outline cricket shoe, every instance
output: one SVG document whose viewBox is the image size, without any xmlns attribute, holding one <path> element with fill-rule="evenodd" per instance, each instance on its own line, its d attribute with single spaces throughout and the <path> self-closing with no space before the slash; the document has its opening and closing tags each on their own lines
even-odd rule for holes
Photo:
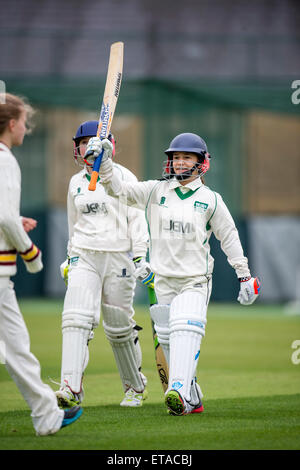
<svg viewBox="0 0 300 470">
<path fill-rule="evenodd" d="M 192 380 L 191 387 L 191 398 L 189 403 L 188 403 L 192 408 L 192 410 L 188 412 L 190 413 L 200 413 L 204 411 L 204 408 L 202 402 L 203 394 L 200 387 L 197 382 L 197 378 L 196 377 Z"/>
<path fill-rule="evenodd" d="M 71 408 L 77 406 L 82 402 L 84 395 L 83 389 L 81 390 L 83 391 L 78 394 L 73 392 L 67 384 L 62 387 L 57 391 L 55 393 L 57 400 L 58 406 L 61 408 Z"/>
<path fill-rule="evenodd" d="M 125 407 L 140 407 L 143 405 L 143 401 L 147 398 L 148 394 L 147 390 L 145 388 L 143 392 L 136 392 L 133 388 L 129 388 L 125 393 L 125 397 L 124 398 L 120 404 L 120 406 Z"/>
<path fill-rule="evenodd" d="M 200 413 L 204 411 L 203 405 L 202 404 L 201 399 L 197 404 L 193 405 L 186 401 L 181 395 L 178 391 L 170 389 L 166 394 L 165 403 L 168 409 L 168 414 L 178 416 L 196 413 Z"/>
<path fill-rule="evenodd" d="M 77 420 L 82 415 L 83 409 L 79 406 L 73 406 L 72 408 L 64 410 L 64 417 L 61 426 L 61 428 L 65 427 L 71 424 Z"/>
</svg>

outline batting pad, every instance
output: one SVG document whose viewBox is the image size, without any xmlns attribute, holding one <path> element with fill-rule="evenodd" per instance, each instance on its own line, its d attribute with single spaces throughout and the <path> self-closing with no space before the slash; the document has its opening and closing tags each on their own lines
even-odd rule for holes
<svg viewBox="0 0 300 470">
<path fill-rule="evenodd" d="M 155 330 L 157 334 L 157 338 L 162 347 L 168 366 L 169 364 L 169 335 L 170 337 L 169 321 L 170 305 L 165 305 L 155 304 L 150 307 L 150 314 L 152 319 L 154 323 Z"/>
<path fill-rule="evenodd" d="M 61 376 L 61 384 L 67 383 L 74 393 L 78 393 L 81 391 L 83 371 L 87 364 L 88 356 L 88 341 L 90 332 L 89 330 L 75 327 L 67 327 L 63 329 L 62 361 Z"/>
<path fill-rule="evenodd" d="M 138 392 L 142 392 L 144 389 L 144 385 L 137 364 L 136 350 L 132 333 L 133 326 L 127 311 L 119 307 L 104 304 L 102 305 L 103 321 L 103 325 L 105 333 L 111 345 L 124 389 L 126 392 L 128 388 L 132 388 Z"/>
<path fill-rule="evenodd" d="M 82 375 L 88 361 L 88 342 L 91 337 L 91 331 L 93 327 L 95 315 L 95 301 L 93 296 L 91 290 L 78 285 L 73 285 L 68 288 L 65 298 L 64 304 L 64 308 L 62 316 L 62 334 L 63 338 L 62 347 L 62 356 L 61 379 L 62 384 L 66 381 L 73 392 L 79 393 L 81 389 Z"/>
<path fill-rule="evenodd" d="M 202 338 L 205 334 L 206 318 L 206 311 L 207 309 L 205 296 L 201 293 L 192 291 L 187 291 L 174 298 L 171 304 L 170 311 L 170 352 L 169 387 L 178 390 L 187 401 L 191 401 L 191 384 L 194 377 L 200 352 L 200 346 Z"/>
</svg>

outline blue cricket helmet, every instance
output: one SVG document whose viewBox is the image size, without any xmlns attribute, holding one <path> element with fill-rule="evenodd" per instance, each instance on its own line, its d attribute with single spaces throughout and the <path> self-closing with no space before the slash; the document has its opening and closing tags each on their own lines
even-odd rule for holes
<svg viewBox="0 0 300 470">
<path fill-rule="evenodd" d="M 73 138 L 73 142 L 74 140 L 76 146 L 78 146 L 80 140 L 86 137 L 92 137 L 96 136 L 98 127 L 98 121 L 94 120 L 90 121 L 87 121 L 82 123 L 78 128 L 74 137 Z"/>
<path fill-rule="evenodd" d="M 90 120 L 92 121 L 87 121 L 82 123 L 78 128 L 74 137 L 73 136 L 74 146 L 74 157 L 77 162 L 78 160 L 79 154 L 78 147 L 81 139 L 85 138 L 86 137 L 94 137 L 97 135 L 98 125 L 99 124 L 97 120 Z M 115 153 L 115 146 L 116 142 L 114 136 L 110 132 L 107 138 L 112 142 L 113 146 L 113 152 L 112 156 L 114 157 Z M 84 160 L 84 163 L 90 165 L 87 161 Z"/>
<path fill-rule="evenodd" d="M 201 156 L 208 152 L 206 143 L 201 137 L 195 134 L 191 133 L 183 133 L 176 136 L 171 142 L 169 148 L 165 152 L 168 156 L 172 156 L 173 152 L 177 152 L 181 151 L 195 153 Z"/>
<path fill-rule="evenodd" d="M 199 176 L 203 175 L 209 170 L 210 164 L 209 160 L 211 158 L 208 152 L 206 143 L 201 137 L 196 134 L 192 133 L 183 133 L 176 136 L 171 142 L 169 148 L 165 152 L 168 158 L 163 170 L 163 177 L 168 177 L 175 176 L 177 179 L 182 180 L 187 178 L 191 176 L 191 172 L 197 167 Z M 198 163 L 190 170 L 180 175 L 175 175 L 173 167 L 173 152 L 187 152 L 196 154 L 199 158 L 198 159 Z"/>
</svg>

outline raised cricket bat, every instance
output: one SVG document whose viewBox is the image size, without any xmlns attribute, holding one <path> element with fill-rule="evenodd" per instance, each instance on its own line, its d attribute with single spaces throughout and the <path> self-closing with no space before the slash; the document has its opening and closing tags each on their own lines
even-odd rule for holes
<svg viewBox="0 0 300 470">
<path fill-rule="evenodd" d="M 154 346 L 155 350 L 155 358 L 157 369 L 163 390 L 164 394 L 168 387 L 168 382 L 169 374 L 168 365 L 162 348 L 158 340 L 153 320 L 151 319 Z M 155 294 L 154 287 L 148 287 L 148 294 L 149 298 L 150 306 L 157 303 L 156 295 Z"/>
<path fill-rule="evenodd" d="M 101 106 L 97 135 L 101 140 L 108 137 L 119 94 L 122 79 L 124 44 L 123 42 L 116 42 L 111 45 L 108 69 L 106 82 L 102 105 Z M 101 153 L 96 159 L 94 163 L 90 183 L 88 188 L 91 192 L 95 190 L 103 154 L 103 149 Z M 86 154 L 87 157 L 92 154 L 92 152 Z"/>
</svg>

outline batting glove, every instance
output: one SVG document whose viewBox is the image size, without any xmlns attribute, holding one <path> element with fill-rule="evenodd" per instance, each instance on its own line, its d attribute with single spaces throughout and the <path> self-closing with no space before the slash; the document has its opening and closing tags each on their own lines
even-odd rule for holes
<svg viewBox="0 0 300 470">
<path fill-rule="evenodd" d="M 25 263 L 26 269 L 29 273 L 36 273 L 42 270 L 43 269 L 42 256 L 41 252 L 37 246 L 32 243 L 31 247 L 26 251 L 25 252 L 21 252 L 20 255 Z"/>
<path fill-rule="evenodd" d="M 109 139 L 105 139 L 103 140 L 102 141 L 102 146 L 104 153 L 103 152 L 102 162 L 104 162 L 108 159 L 112 159 L 113 151 L 113 145 L 110 141 Z"/>
<path fill-rule="evenodd" d="M 133 274 L 136 279 L 140 281 L 143 285 L 145 285 L 149 287 L 153 287 L 154 279 L 155 275 L 154 274 L 151 270 L 150 265 L 145 259 L 144 257 L 137 257 L 133 259 L 133 260 L 135 267 L 136 268 Z"/>
<path fill-rule="evenodd" d="M 70 258 L 68 257 L 60 266 L 60 270 L 61 276 L 63 279 L 67 288 L 68 285 L 68 277 L 70 262 Z"/>
<path fill-rule="evenodd" d="M 88 159 L 92 157 L 93 159 L 97 158 L 100 154 L 102 150 L 102 142 L 99 137 L 93 137 L 91 138 L 90 138 L 87 145 L 85 154 L 84 158 Z"/>
<path fill-rule="evenodd" d="M 240 289 L 239 294 L 237 300 L 243 305 L 251 305 L 256 299 L 258 297 L 261 285 L 259 279 L 257 278 L 250 277 L 248 278 L 241 278 L 240 281 Z"/>
</svg>

